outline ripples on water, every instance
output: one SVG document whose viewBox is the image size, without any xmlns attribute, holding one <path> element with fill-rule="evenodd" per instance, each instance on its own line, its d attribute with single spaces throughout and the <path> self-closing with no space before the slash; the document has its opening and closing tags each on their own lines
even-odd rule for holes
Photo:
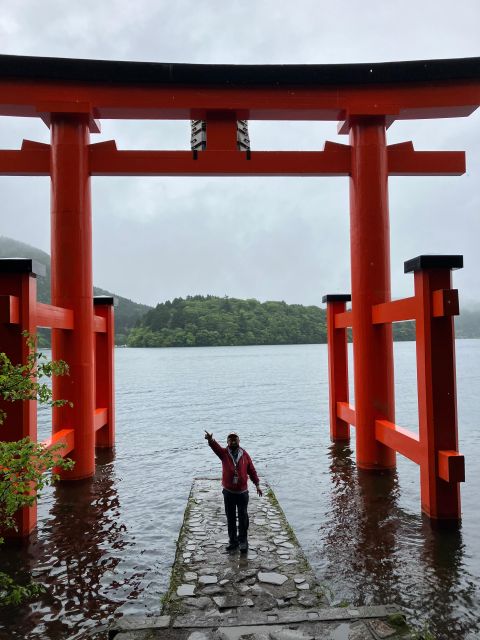
<svg viewBox="0 0 480 640">
<path fill-rule="evenodd" d="M 460 442 L 466 456 L 466 484 L 462 486 L 463 524 L 458 532 L 435 532 L 420 514 L 419 475 L 417 465 L 399 456 L 397 473 L 391 477 L 356 474 L 354 447 L 333 445 L 329 442 L 326 346 L 322 345 L 223 348 L 116 350 L 117 418 L 117 441 L 115 453 L 97 451 L 97 473 L 92 480 L 60 484 L 46 492 L 39 505 L 39 528 L 26 547 L 0 550 L 1 566 L 21 579 L 31 575 L 46 586 L 48 592 L 34 604 L 0 610 L 0 639 L 48 638 L 83 639 L 117 615 L 160 612 L 160 598 L 166 588 L 191 481 L 195 475 L 219 474 L 219 466 L 202 437 L 206 428 L 222 442 L 232 427 L 241 433 L 242 444 L 251 454 L 260 474 L 270 481 L 318 576 L 323 580 L 333 603 L 347 601 L 358 605 L 394 601 L 409 611 L 413 620 L 426 621 L 439 639 L 472 640 L 479 637 L 480 519 L 478 509 L 480 438 L 477 427 L 480 372 L 480 341 L 457 341 L 457 353 Z M 397 423 L 416 429 L 414 343 L 395 344 Z M 49 434 L 49 413 L 43 409 L 39 417 L 41 439 Z"/>
</svg>

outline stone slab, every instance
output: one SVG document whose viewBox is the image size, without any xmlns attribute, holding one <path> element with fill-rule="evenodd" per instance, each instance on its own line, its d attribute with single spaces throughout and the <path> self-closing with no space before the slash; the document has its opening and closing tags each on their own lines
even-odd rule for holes
<svg viewBox="0 0 480 640">
<path fill-rule="evenodd" d="M 286 610 L 282 609 L 275 612 L 277 622 L 285 625 L 302 623 L 311 621 L 311 614 L 316 612 L 316 620 L 323 622 L 355 621 L 360 619 L 387 618 L 391 615 L 400 612 L 398 608 L 392 605 L 361 606 L 353 610 L 342 607 L 327 607 L 319 609 L 290 608 Z M 269 625 L 271 612 L 262 612 L 250 608 L 246 611 L 240 609 L 236 612 L 235 624 L 248 625 Z M 211 621 L 192 615 L 184 615 L 176 618 L 172 625 L 177 628 L 186 627 L 200 628 L 211 626 Z"/>
<path fill-rule="evenodd" d="M 171 617 L 166 615 L 158 616 L 129 615 L 118 619 L 110 626 L 108 633 L 111 639 L 121 632 L 146 630 L 151 629 L 159 629 L 168 628 L 171 623 Z"/>
<path fill-rule="evenodd" d="M 273 572 L 258 572 L 258 580 L 265 583 L 270 584 L 281 586 L 288 580 L 288 576 L 279 573 Z"/>
<path fill-rule="evenodd" d="M 253 601 L 249 598 L 230 596 L 217 596 L 213 598 L 213 600 L 219 609 L 228 609 L 242 607 L 250 607 L 254 605 Z"/>
<path fill-rule="evenodd" d="M 233 625 L 228 622 L 232 617 L 227 614 L 224 620 L 219 620 L 209 628 L 204 629 L 184 628 L 178 628 L 160 629 L 152 631 L 125 632 L 115 636 L 119 640 L 313 640 L 377 640 L 364 621 L 332 623 L 318 622 L 305 622 L 293 627 L 287 627 L 274 623 L 267 625 Z M 401 638 L 398 634 L 390 638 Z"/>
<path fill-rule="evenodd" d="M 185 597 L 194 596 L 195 589 L 195 585 L 191 584 L 182 584 L 177 588 L 176 592 L 177 596 L 181 597 Z"/>
</svg>

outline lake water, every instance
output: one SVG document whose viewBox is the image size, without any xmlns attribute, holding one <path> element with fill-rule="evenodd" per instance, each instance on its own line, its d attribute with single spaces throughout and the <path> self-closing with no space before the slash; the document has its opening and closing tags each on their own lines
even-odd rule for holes
<svg viewBox="0 0 480 640">
<path fill-rule="evenodd" d="M 240 433 L 242 445 L 250 452 L 260 476 L 269 481 L 332 602 L 362 604 L 398 602 L 420 626 L 426 622 L 440 640 L 472 640 L 480 637 L 480 512 L 480 431 L 479 426 L 480 340 L 457 340 L 457 377 L 460 449 L 466 456 L 466 482 L 462 487 L 463 522 L 459 532 L 435 532 L 420 512 L 418 466 L 399 455 L 397 472 L 392 478 L 356 474 L 353 434 L 351 446 L 332 446 L 329 439 L 326 345 L 161 349 L 116 349 L 117 437 L 115 453 L 99 451 L 95 478 L 48 489 L 39 503 L 39 529 L 24 548 L 0 550 L 0 564 L 19 578 L 32 575 L 47 587 L 47 593 L 33 604 L 0 610 L 0 639 L 50 638 L 82 639 L 116 616 L 159 612 L 161 595 L 167 588 L 176 542 L 193 476 L 220 475 L 219 463 L 202 438 L 206 428 L 222 443 L 232 428 Z M 417 416 L 414 343 L 395 343 L 397 423 L 416 430 Z M 40 410 L 40 438 L 49 434 L 49 411 Z"/>
</svg>

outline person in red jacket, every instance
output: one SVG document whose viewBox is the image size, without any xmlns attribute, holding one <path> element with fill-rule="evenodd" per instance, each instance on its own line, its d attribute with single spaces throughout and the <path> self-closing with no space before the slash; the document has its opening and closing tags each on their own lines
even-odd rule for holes
<svg viewBox="0 0 480 640">
<path fill-rule="evenodd" d="M 226 549 L 230 551 L 240 548 L 241 553 L 246 553 L 248 549 L 247 533 L 249 524 L 248 509 L 249 494 L 247 485 L 249 476 L 256 487 L 257 495 L 262 496 L 259 479 L 252 461 L 248 453 L 239 446 L 240 439 L 237 433 L 230 433 L 227 437 L 227 447 L 223 448 L 213 437 L 212 433 L 205 432 L 205 438 L 213 451 L 220 459 L 222 463 L 222 483 L 226 517 L 228 526 L 229 544 Z M 237 509 L 238 511 L 238 536 L 237 533 Z"/>
</svg>

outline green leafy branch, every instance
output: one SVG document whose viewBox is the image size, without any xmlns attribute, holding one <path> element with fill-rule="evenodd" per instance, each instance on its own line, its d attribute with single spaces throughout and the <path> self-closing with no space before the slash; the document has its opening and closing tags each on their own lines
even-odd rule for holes
<svg viewBox="0 0 480 640">
<path fill-rule="evenodd" d="M 46 404 L 50 406 L 63 406 L 67 404 L 74 406 L 67 400 L 53 400 L 52 391 L 45 379 L 50 379 L 54 376 L 62 376 L 70 374 L 68 364 L 62 360 L 54 361 L 49 361 L 43 353 L 37 351 L 37 337 L 24 330 L 24 335 L 28 349 L 27 361 L 23 364 L 13 364 L 5 353 L 0 352 L 0 394 L 4 401 L 11 402 L 29 400 L 37 400 L 42 404 Z M 0 425 L 4 423 L 6 415 L 5 411 L 0 409 Z"/>
<path fill-rule="evenodd" d="M 10 529 L 17 530 L 15 515 L 20 508 L 33 506 L 44 488 L 54 483 L 59 477 L 55 470 L 59 469 L 70 470 L 74 464 L 73 460 L 62 458 L 61 450 L 65 445 L 61 443 L 48 447 L 42 443 L 37 443 L 27 437 L 18 441 L 10 442 L 0 441 L 0 529 L 4 531 Z M 69 375 L 68 365 L 63 361 L 49 361 L 44 354 L 37 352 L 37 338 L 24 331 L 28 352 L 26 363 L 14 365 L 5 353 L 0 352 L 0 397 L 7 402 L 38 400 L 39 403 L 51 406 L 74 406 L 67 400 L 53 400 L 51 386 L 45 381 L 55 376 Z M 0 572 L 0 604 L 17 604 L 23 600 L 37 595 L 43 591 L 43 587 L 33 582 L 26 585 L 19 585 L 7 574 Z M 0 408 L 0 425 L 5 422 L 6 412 Z M 0 545 L 4 540 L 0 536 Z"/>
<path fill-rule="evenodd" d="M 0 572 L 0 605 L 17 605 L 26 600 L 38 596 L 45 591 L 44 585 L 32 581 L 25 585 L 21 585 L 15 582 L 13 578 L 4 572 Z"/>
<path fill-rule="evenodd" d="M 59 477 L 57 473 L 45 474 L 55 467 L 67 470 L 73 468 L 74 462 L 69 459 L 64 459 L 60 452 L 64 445 L 60 443 L 48 449 L 43 443 L 35 443 L 28 437 L 18 441 L 10 442 L 0 442 L 0 522 L 3 528 L 12 529 L 17 529 L 14 515 L 20 508 L 33 506 L 38 496 L 45 487 L 54 483 Z"/>
</svg>

